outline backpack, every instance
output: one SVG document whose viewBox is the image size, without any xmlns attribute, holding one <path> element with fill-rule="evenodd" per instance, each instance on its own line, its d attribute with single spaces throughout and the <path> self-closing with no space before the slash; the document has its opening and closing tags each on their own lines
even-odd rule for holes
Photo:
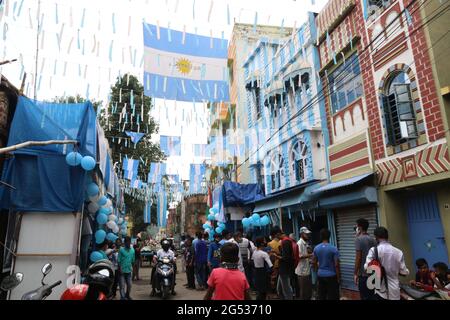
<svg viewBox="0 0 450 320">
<path fill-rule="evenodd" d="M 294 263 L 294 268 L 296 268 L 300 261 L 299 250 L 299 248 L 296 242 L 292 239 L 288 237 L 287 237 L 283 240 L 288 240 L 291 242 L 292 250 L 293 258 L 292 256 Z"/>
<path fill-rule="evenodd" d="M 380 284 L 384 281 L 386 289 L 387 296 L 389 297 L 387 276 L 386 273 L 385 269 L 382 264 L 379 258 L 378 250 L 378 246 L 375 246 L 374 249 L 374 258 L 368 263 L 368 267 L 373 266 L 379 268 L 381 273 L 381 279 Z"/>
</svg>

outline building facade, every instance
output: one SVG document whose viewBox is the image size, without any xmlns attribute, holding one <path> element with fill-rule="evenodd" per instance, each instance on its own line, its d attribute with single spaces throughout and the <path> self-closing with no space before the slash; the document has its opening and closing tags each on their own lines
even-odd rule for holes
<svg viewBox="0 0 450 320">
<path fill-rule="evenodd" d="M 448 124 L 444 106 L 445 96 L 440 98 L 440 87 L 435 84 L 439 77 L 429 49 L 433 47 L 429 40 L 443 29 L 427 30 L 424 22 L 433 19 L 425 1 L 395 0 L 389 1 L 355 0 L 331 0 L 318 15 L 316 19 L 318 31 L 317 42 L 320 52 L 321 67 L 320 71 L 330 142 L 328 150 L 329 183 L 318 189 L 320 196 L 320 206 L 333 212 L 336 240 L 341 255 L 342 277 L 342 287 L 355 290 L 352 280 L 354 260 L 354 235 L 352 230 L 357 218 L 363 217 L 369 220 L 371 225 L 369 232 L 378 224 L 388 228 L 392 243 L 403 250 L 408 267 L 414 275 L 416 258 L 426 258 L 430 265 L 439 261 L 448 262 L 448 248 L 445 244 L 450 228 L 448 217 L 448 194 L 449 162 L 447 130 Z"/>
</svg>

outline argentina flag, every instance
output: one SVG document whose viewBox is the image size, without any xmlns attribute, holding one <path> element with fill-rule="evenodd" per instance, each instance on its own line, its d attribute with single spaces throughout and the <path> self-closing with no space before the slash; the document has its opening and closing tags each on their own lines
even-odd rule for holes
<svg viewBox="0 0 450 320">
<path fill-rule="evenodd" d="M 166 216 L 167 212 L 167 197 L 165 192 L 160 192 L 157 197 L 157 225 L 160 227 L 165 227 L 167 218 Z"/>
<path fill-rule="evenodd" d="M 137 176 L 138 170 L 139 160 L 135 160 L 130 158 L 124 158 L 123 160 L 123 164 L 124 178 L 128 180 L 135 180 Z"/>
<path fill-rule="evenodd" d="M 227 57 L 228 53 L 228 40 L 215 38 L 177 31 L 144 23 L 143 27 L 144 41 L 144 91 L 145 95 L 163 99 L 183 101 L 208 101 L 212 102 L 229 101 Z"/>
<path fill-rule="evenodd" d="M 151 211 L 152 203 L 150 202 L 146 202 L 144 210 L 144 223 L 149 224 L 151 223 Z"/>
<path fill-rule="evenodd" d="M 160 136 L 160 145 L 161 149 L 166 155 L 167 156 L 181 156 L 181 137 L 175 136 Z"/>
<path fill-rule="evenodd" d="M 206 167 L 204 164 L 191 164 L 190 167 L 190 177 L 189 190 L 191 194 L 203 193 L 202 187 L 202 183 L 204 175 L 205 175 Z"/>
<path fill-rule="evenodd" d="M 154 184 L 158 182 L 160 182 L 162 176 L 166 174 L 166 164 L 164 163 L 151 163 L 150 170 L 150 172 L 148 176 L 148 183 Z"/>
</svg>

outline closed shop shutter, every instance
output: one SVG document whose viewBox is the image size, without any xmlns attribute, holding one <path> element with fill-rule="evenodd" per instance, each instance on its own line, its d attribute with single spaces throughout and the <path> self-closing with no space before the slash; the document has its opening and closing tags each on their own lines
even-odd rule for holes
<svg viewBox="0 0 450 320">
<path fill-rule="evenodd" d="M 372 235 L 374 230 L 377 226 L 377 221 L 376 208 L 373 206 L 360 207 L 345 209 L 347 208 L 336 210 L 335 213 L 336 233 L 339 253 L 340 255 L 341 279 L 341 287 L 346 289 L 357 290 L 356 286 L 353 279 L 355 258 L 355 233 L 354 229 L 357 219 L 364 218 L 369 221 L 369 228 L 368 233 Z"/>
</svg>

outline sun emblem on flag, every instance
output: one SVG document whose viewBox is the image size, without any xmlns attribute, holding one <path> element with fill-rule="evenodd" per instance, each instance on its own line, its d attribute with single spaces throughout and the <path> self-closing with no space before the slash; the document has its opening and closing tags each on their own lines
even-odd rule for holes
<svg viewBox="0 0 450 320">
<path fill-rule="evenodd" d="M 184 58 L 180 58 L 176 63 L 176 68 L 177 66 L 178 71 L 184 75 L 188 75 L 191 72 L 192 68 L 192 64 L 188 59 Z"/>
</svg>

